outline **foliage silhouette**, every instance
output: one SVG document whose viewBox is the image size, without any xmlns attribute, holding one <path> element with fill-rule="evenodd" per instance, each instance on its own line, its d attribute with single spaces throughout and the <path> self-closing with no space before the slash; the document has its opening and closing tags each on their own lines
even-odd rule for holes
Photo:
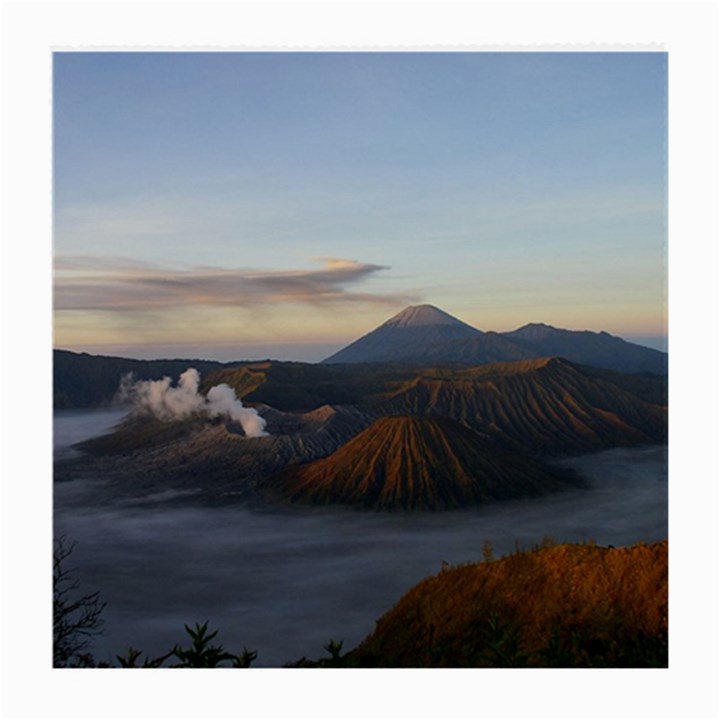
<svg viewBox="0 0 720 720">
<path fill-rule="evenodd" d="M 330 655 L 330 659 L 323 659 L 323 667 L 343 667 L 344 665 L 341 654 L 343 643 L 342 639 L 339 643 L 332 639 L 323 647 Z"/>
<path fill-rule="evenodd" d="M 92 656 L 85 651 L 89 645 L 92 637 L 101 634 L 103 622 L 101 615 L 107 603 L 101 602 L 99 591 L 83 595 L 79 593 L 79 581 L 75 578 L 73 569 L 67 567 L 66 562 L 75 547 L 75 543 L 68 543 L 64 535 L 54 539 L 53 558 L 53 666 L 57 668 L 70 667 L 92 667 L 94 663 Z"/>
<path fill-rule="evenodd" d="M 190 637 L 191 644 L 186 647 L 175 645 L 168 653 L 154 658 L 146 657 L 142 664 L 138 664 L 142 651 L 131 647 L 124 656 L 116 656 L 121 668 L 157 668 L 172 657 L 179 661 L 168 666 L 172 668 L 214 668 L 223 667 L 225 663 L 230 663 L 230 667 L 237 668 L 249 668 L 257 656 L 257 652 L 243 648 L 243 652 L 239 656 L 229 652 L 221 645 L 215 645 L 210 642 L 217 636 L 218 631 L 208 632 L 209 621 L 202 624 L 196 623 L 194 627 L 184 625 L 185 630 Z"/>
</svg>

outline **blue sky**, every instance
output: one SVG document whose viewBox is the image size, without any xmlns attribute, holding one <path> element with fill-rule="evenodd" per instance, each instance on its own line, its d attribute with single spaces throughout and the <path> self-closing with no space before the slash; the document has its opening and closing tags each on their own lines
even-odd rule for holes
<svg viewBox="0 0 720 720">
<path fill-rule="evenodd" d="M 667 55 L 652 53 L 161 53 L 55 53 L 54 58 L 54 165 L 55 345 L 72 349 L 140 356 L 266 357 L 318 360 L 414 302 L 430 302 L 483 330 L 510 330 L 532 321 L 577 329 L 605 330 L 627 338 L 666 334 L 666 209 Z"/>
</svg>

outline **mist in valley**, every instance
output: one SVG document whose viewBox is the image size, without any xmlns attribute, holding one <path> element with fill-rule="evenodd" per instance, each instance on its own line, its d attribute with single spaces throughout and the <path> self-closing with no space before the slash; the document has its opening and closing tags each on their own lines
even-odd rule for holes
<svg viewBox="0 0 720 720">
<path fill-rule="evenodd" d="M 73 448 L 74 444 L 93 436 L 107 433 L 127 415 L 127 409 L 116 406 L 94 410 L 68 410 L 56 411 L 54 415 L 53 432 L 53 451 L 56 459 L 63 459 L 78 456 L 80 452 Z"/>
<path fill-rule="evenodd" d="M 351 649 L 373 630 L 375 621 L 418 581 L 441 570 L 443 563 L 456 564 L 481 560 L 484 541 L 491 541 L 495 557 L 540 543 L 548 536 L 559 542 L 588 541 L 618 546 L 667 538 L 667 447 L 650 447 L 612 450 L 562 461 L 582 473 L 589 485 L 543 498 L 509 502 L 453 512 L 404 514 L 304 508 L 257 510 L 238 504 L 212 506 L 197 504 L 191 492 L 161 492 L 145 497 L 108 502 L 102 491 L 103 479 L 55 483 L 55 532 L 77 543 L 69 563 L 76 568 L 83 592 L 99 590 L 108 607 L 104 610 L 105 633 L 93 641 L 95 660 L 113 661 L 131 645 L 155 656 L 186 640 L 182 624 L 209 621 L 211 628 L 220 630 L 217 640 L 234 653 L 245 647 L 259 652 L 254 666 L 277 667 L 294 660 L 325 656 L 323 646 L 331 639 L 344 641 L 343 650 Z M 70 444 L 105 431 L 122 417 L 122 411 L 59 413 L 55 416 L 55 456 L 64 457 Z"/>
</svg>

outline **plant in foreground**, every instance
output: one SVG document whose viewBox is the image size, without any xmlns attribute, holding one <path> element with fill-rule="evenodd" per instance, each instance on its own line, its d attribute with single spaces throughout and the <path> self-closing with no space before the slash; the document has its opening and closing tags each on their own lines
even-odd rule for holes
<svg viewBox="0 0 720 720">
<path fill-rule="evenodd" d="M 83 595 L 78 594 L 79 582 L 75 577 L 73 569 L 68 569 L 65 562 L 73 551 L 74 543 L 68 544 L 63 535 L 54 540 L 53 557 L 53 666 L 57 668 L 68 667 L 92 667 L 92 656 L 85 652 L 91 637 L 102 634 L 102 623 L 101 614 L 107 603 L 101 602 L 99 591 Z"/>
<path fill-rule="evenodd" d="M 257 656 L 257 652 L 243 648 L 241 655 L 236 655 L 227 651 L 222 645 L 215 645 L 210 642 L 217 636 L 218 631 L 208 632 L 208 621 L 203 624 L 196 623 L 194 629 L 185 624 L 185 629 L 190 637 L 191 643 L 186 647 L 175 645 L 168 653 L 154 658 L 146 657 L 141 665 L 137 663 L 142 652 L 130 647 L 124 656 L 116 656 L 122 668 L 154 668 L 161 667 L 163 663 L 174 657 L 179 661 L 167 666 L 173 668 L 209 668 L 228 667 L 225 663 L 229 663 L 229 667 L 237 668 L 249 668 Z"/>
</svg>

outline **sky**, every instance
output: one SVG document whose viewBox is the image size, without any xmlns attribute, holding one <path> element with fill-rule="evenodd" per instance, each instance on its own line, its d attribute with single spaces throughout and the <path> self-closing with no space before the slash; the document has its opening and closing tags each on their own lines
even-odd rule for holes
<svg viewBox="0 0 720 720">
<path fill-rule="evenodd" d="M 130 357 L 180 357 L 231 360 L 265 358 L 319 361 L 411 304 L 431 303 L 481 330 L 510 331 L 530 322 L 601 331 L 662 348 L 667 332 L 667 54 L 655 52 L 571 53 L 293 52 L 56 52 L 53 57 L 54 345 L 59 348 Z"/>
</svg>

